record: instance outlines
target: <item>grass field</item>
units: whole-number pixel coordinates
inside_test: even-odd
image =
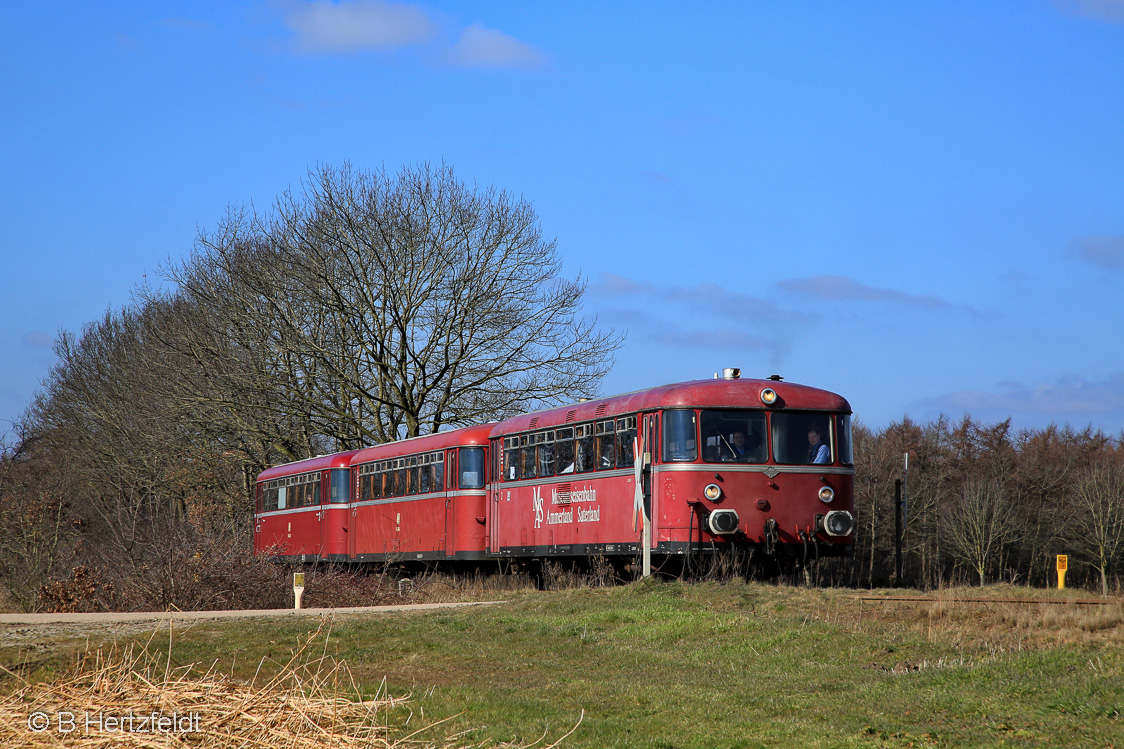
[[[530,744],[546,733],[546,745],[582,721],[562,747],[942,746],[1053,746],[1124,747],[1124,600],[1097,607],[1065,604],[1067,593],[1004,587],[947,590],[926,594],[926,601],[861,601],[862,596],[918,596],[915,592],[788,588],[761,584],[648,582],[623,587],[549,592],[515,591],[504,605],[433,613],[335,617],[320,632],[311,650],[345,660],[362,694],[413,695],[393,720],[418,725],[454,716],[441,726],[441,736],[470,729],[463,741]],[[171,638],[171,664],[205,663],[247,680],[276,668],[316,626],[308,620],[253,620],[232,623],[207,623],[153,637],[149,648],[165,651]],[[3,665],[12,670],[33,659],[29,678],[50,678],[74,659],[75,644],[54,643],[48,657],[13,645],[0,648]],[[1020,603],[993,603],[978,599],[1020,599]]]

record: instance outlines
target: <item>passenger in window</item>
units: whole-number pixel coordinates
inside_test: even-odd
[[[808,434],[809,448],[806,462],[810,464],[828,464],[831,462],[830,451],[827,445],[822,441],[823,428],[813,423],[809,425]]]
[[[556,443],[556,460],[561,469],[557,472],[560,475],[573,473],[575,469],[574,460],[574,441],[570,438]]]
[[[606,469],[615,467],[616,459],[616,452],[615,435],[609,434],[599,438],[599,456],[598,469]]]
[[[743,430],[736,430],[731,434],[729,442],[731,450],[731,457],[734,462],[760,462],[759,451],[760,453],[760,440],[753,436],[747,436]]]
[[[576,439],[576,467],[577,472],[585,472],[594,470],[595,466],[595,441],[593,436],[587,436]]]

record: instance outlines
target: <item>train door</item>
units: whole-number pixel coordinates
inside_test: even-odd
[[[330,496],[330,471],[322,471],[320,477],[320,506],[317,510],[320,527],[320,542],[318,553],[320,558],[324,558],[328,554],[329,540],[329,535],[328,531],[329,523],[329,516],[327,512]]]
[[[263,493],[263,485],[259,483],[255,485],[255,507],[254,528],[255,532],[254,539],[254,551],[256,555],[263,550],[264,546],[261,533],[262,529]]]
[[[651,548],[656,548],[658,535],[655,524],[658,517],[657,510],[656,483],[652,481],[652,465],[657,461],[658,437],[657,413],[643,414],[640,434],[643,435],[641,460],[644,461],[644,453],[647,453],[648,460],[644,462],[641,481],[643,490],[644,502],[644,510],[651,523],[651,536],[650,540]]]
[[[498,554],[500,550],[500,495],[500,478],[502,474],[499,463],[502,459],[502,439],[491,440],[491,449],[488,459],[491,463],[491,472],[486,478],[488,482],[488,506],[486,516],[486,520],[488,536],[488,551],[493,554]]]
[[[456,545],[455,520],[454,515],[457,503],[456,497],[458,492],[457,452],[454,448],[446,451],[446,457],[444,463],[445,518],[445,550],[446,556],[452,557],[457,549]]]
[[[348,505],[346,525],[347,535],[347,551],[349,558],[355,559],[357,551],[357,516],[358,510],[357,503],[362,496],[359,490],[359,470],[357,466],[350,469],[351,500]]]

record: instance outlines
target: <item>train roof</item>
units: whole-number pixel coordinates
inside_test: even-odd
[[[772,388],[779,395],[778,404],[768,410],[818,410],[851,413],[851,406],[845,398],[829,391],[789,382],[766,379],[709,379],[670,384],[613,396],[591,399],[581,403],[515,416],[497,424],[492,433],[494,437],[567,423],[577,423],[624,414],[679,407],[716,408],[764,408],[760,393],[766,388]]]
[[[269,480],[281,477],[299,474],[317,470],[324,470],[334,468],[348,468],[352,457],[361,450],[352,450],[332,454],[324,455],[271,467],[259,474],[257,481]]]
[[[400,440],[362,449],[352,457],[351,463],[356,465],[375,460],[460,446],[486,445],[496,423],[492,422],[473,426]]]

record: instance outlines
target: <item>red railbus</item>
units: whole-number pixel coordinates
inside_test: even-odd
[[[257,554],[293,558],[299,561],[334,560],[346,554],[347,528],[351,499],[349,474],[351,459],[358,451],[351,451],[313,458],[270,468],[259,475],[256,484],[256,501],[254,547]]]
[[[851,408],[844,398],[826,391],[780,381],[741,379],[737,370],[726,370],[724,377],[665,386],[512,418],[498,424],[492,433],[493,480],[489,490],[489,553],[503,557],[634,556],[642,551],[640,529],[645,514],[651,525],[650,553],[656,557],[710,552],[737,546],[794,557],[847,555],[853,547],[853,463],[851,441]]]
[[[256,551],[303,561],[390,562],[508,559],[540,562],[547,559],[603,556],[621,566],[644,553],[644,524],[649,526],[648,552],[659,562],[734,549],[754,550],[768,557],[795,560],[847,555],[853,550],[853,467],[850,404],[839,395],[779,379],[741,379],[738,370],[726,370],[721,378],[668,385],[514,417],[499,423],[459,429],[270,469],[259,477]],[[320,482],[322,495],[345,468],[350,472],[346,496],[319,504],[320,514],[272,498],[283,482],[292,487]]]

